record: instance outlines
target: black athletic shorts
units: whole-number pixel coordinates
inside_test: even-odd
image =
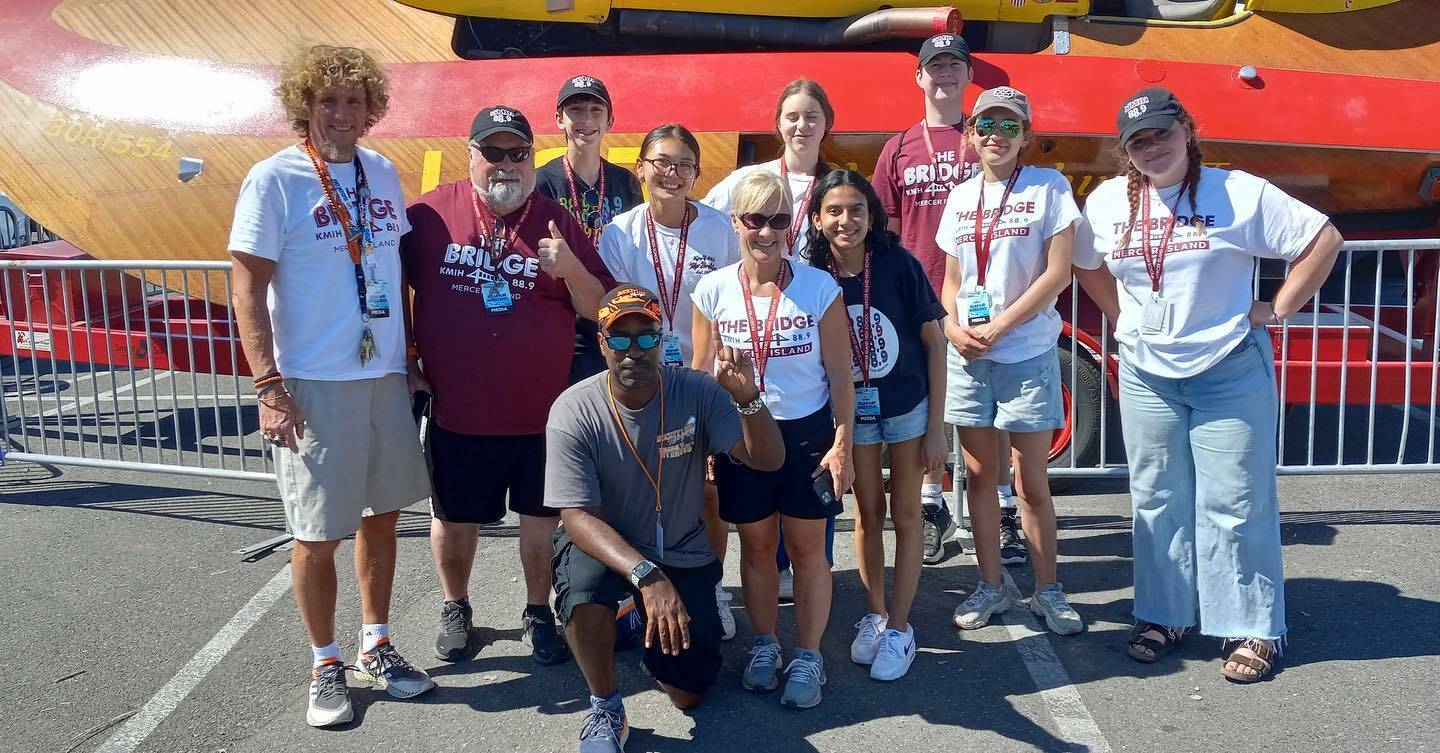
[[[755,523],[776,513],[799,519],[824,519],[843,512],[843,504],[838,500],[832,505],[826,505],[816,493],[812,476],[820,461],[833,444],[835,432],[831,408],[828,404],[805,418],[777,421],[784,441],[786,456],[782,467],[775,471],[757,471],[723,454],[715,457],[715,480],[719,498],[719,514],[722,520],[735,524]]]
[[[450,432],[431,422],[425,447],[433,484],[432,511],[433,516],[445,522],[488,524],[499,522],[506,514],[507,495],[510,510],[519,514],[540,517],[556,517],[559,511],[543,505],[545,456],[545,438],[543,434],[512,436],[481,436]]]
[[[721,580],[722,568],[718,560],[699,567],[683,568],[657,563],[676,589],[690,617],[690,648],[674,656],[663,654],[658,640],[645,650],[644,665],[656,681],[696,694],[704,693],[717,679],[722,660],[721,648],[722,632],[715,597],[715,587]],[[640,592],[630,584],[628,578],[610,569],[575,545],[563,528],[556,532],[553,565],[556,614],[561,623],[568,622],[574,608],[583,604],[599,604],[615,612],[626,594],[634,595],[636,605],[643,617],[645,607]]]

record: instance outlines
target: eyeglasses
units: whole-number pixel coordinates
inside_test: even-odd
[[[694,162],[686,161],[675,162],[663,157],[651,159],[647,158],[640,158],[644,162],[650,164],[654,169],[663,174],[673,173],[683,179],[692,179],[698,174],[698,167]]]
[[[605,335],[606,346],[614,351],[623,353],[631,349],[632,345],[638,345],[641,350],[653,350],[662,342],[662,335],[657,332],[648,332],[632,336],[624,335]]]
[[[762,230],[766,225],[775,230],[785,230],[791,226],[792,218],[790,214],[781,212],[773,215],[767,215],[760,213],[747,213],[740,215],[739,219],[746,228],[753,230]]]
[[[507,149],[499,147],[478,145],[471,143],[472,148],[477,149],[485,160],[492,164],[498,164],[507,159],[513,163],[522,163],[530,160],[534,149],[529,146],[511,148]]]
[[[998,131],[1004,138],[1013,139],[1019,137],[1023,129],[1022,125],[1019,121],[1009,118],[997,121],[993,118],[987,117],[980,117],[975,120],[974,126],[976,134],[983,137],[992,135]]]

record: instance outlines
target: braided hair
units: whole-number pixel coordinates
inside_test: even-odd
[[[1145,177],[1135,166],[1125,149],[1125,143],[1120,143],[1116,148],[1116,161],[1125,166],[1121,174],[1126,179],[1129,216],[1125,232],[1118,245],[1116,250],[1122,250],[1127,247],[1132,237],[1140,205],[1142,188],[1145,183]],[[1188,195],[1192,211],[1196,211],[1198,190],[1201,169],[1203,165],[1203,157],[1198,145],[1198,126],[1193,116],[1183,110],[1177,117],[1176,126],[1183,125],[1188,127],[1190,135],[1186,145],[1187,172],[1181,184],[1188,185]],[[1147,227],[1144,232],[1150,232]]]

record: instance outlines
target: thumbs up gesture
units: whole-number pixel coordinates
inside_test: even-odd
[[[537,255],[539,259],[541,270],[558,279],[562,279],[572,273],[578,261],[555,222],[552,220],[548,222],[549,237],[541,238],[537,245]]]
[[[724,344],[721,335],[718,322],[712,320],[712,338],[716,351],[715,377],[720,386],[726,390],[737,403],[745,403],[754,399],[758,392],[754,377],[754,369],[752,360],[742,349]]]

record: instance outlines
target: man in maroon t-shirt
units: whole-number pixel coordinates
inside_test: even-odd
[[[499,522],[508,509],[519,514],[519,546],[528,600],[522,619],[535,659],[544,665],[563,661],[570,656],[550,610],[552,538],[558,523],[557,511],[543,506],[545,427],[551,405],[568,384],[576,312],[593,317],[603,293],[615,284],[575,217],[554,200],[536,192],[532,129],[523,115],[512,107],[496,106],[480,111],[472,125],[469,148],[470,176],[422,195],[407,210],[413,230],[401,242],[406,278],[413,292],[413,339],[411,371],[434,396],[428,447],[433,483],[431,545],[445,596],[436,651],[439,658],[458,662],[474,650],[468,588],[480,525]]]

